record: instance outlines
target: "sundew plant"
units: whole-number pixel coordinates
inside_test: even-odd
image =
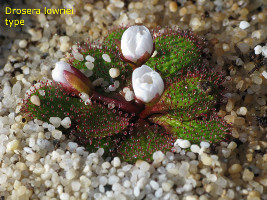
[[[139,159],[151,161],[153,153],[159,150],[163,152],[171,151],[174,143],[177,139],[189,140],[192,144],[206,141],[214,144],[224,139],[229,132],[229,126],[217,116],[215,107],[219,102],[221,95],[223,76],[203,62],[203,49],[205,45],[203,40],[190,31],[174,30],[169,28],[150,30],[143,26],[132,26],[128,28],[120,28],[110,33],[100,45],[86,43],[72,49],[72,56],[68,63],[61,61],[56,63],[55,68],[52,72],[53,81],[39,82],[33,86],[32,90],[26,94],[21,112],[30,119],[37,119],[50,123],[59,124],[55,127],[67,134],[90,152],[94,152],[99,148],[103,148],[106,156],[119,156],[123,161],[134,162]]]

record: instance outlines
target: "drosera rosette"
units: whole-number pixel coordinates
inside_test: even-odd
[[[230,132],[229,126],[217,116],[215,107],[219,102],[223,77],[220,73],[214,72],[202,62],[203,40],[190,31],[174,30],[167,28],[163,31],[157,29],[149,31],[145,26],[132,26],[127,29],[123,28],[114,31],[106,37],[101,45],[86,44],[72,48],[72,56],[69,63],[58,62],[52,73],[54,81],[50,84],[44,84],[30,92],[24,100],[24,105],[21,110],[25,115],[48,122],[51,116],[63,119],[69,117],[71,121],[70,133],[77,142],[85,146],[88,151],[93,152],[98,148],[103,148],[106,156],[118,156],[128,162],[134,162],[139,159],[151,161],[154,151],[171,151],[174,143],[177,139],[187,140],[198,144],[204,141],[216,143],[224,139]],[[38,99],[38,103],[34,103],[33,98]],[[79,70],[86,70],[84,74]]]

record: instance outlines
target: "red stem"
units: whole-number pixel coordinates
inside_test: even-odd
[[[100,102],[104,104],[105,103],[110,104],[108,103],[112,103],[116,106],[115,107],[125,112],[129,113],[133,113],[137,115],[144,109],[144,104],[134,102],[130,102],[123,100],[119,100],[121,101],[114,99],[110,98],[102,95],[96,92],[94,92],[93,96],[92,94],[92,99]]]

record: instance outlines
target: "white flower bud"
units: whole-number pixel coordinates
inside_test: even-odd
[[[57,61],[55,68],[52,72],[52,76],[53,80],[60,83],[67,91],[75,93],[77,95],[83,92],[89,94],[87,95],[91,95],[93,91],[93,87],[92,84],[88,78],[79,70],[67,63],[62,61],[58,62]]]
[[[145,65],[140,66],[142,67],[137,68],[133,71],[132,78],[132,83],[134,92],[136,97],[140,100],[146,103],[150,102],[150,101],[158,95],[160,96],[163,93],[164,89],[164,83],[160,75],[160,74],[155,71],[154,71],[149,67]]]
[[[123,34],[121,40],[121,50],[124,57],[129,60],[133,62],[135,62],[147,52],[152,55],[153,47],[153,40],[150,31],[144,26],[130,26]]]
[[[60,61],[56,63],[55,68],[56,69],[52,70],[52,77],[54,81],[59,82],[64,84],[68,84],[68,82],[64,76],[63,74],[64,70],[68,71],[72,73],[73,73],[73,70],[71,69],[71,65],[63,61]]]

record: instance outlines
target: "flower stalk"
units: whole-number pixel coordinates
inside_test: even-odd
[[[130,113],[136,116],[140,113],[141,113],[145,106],[142,103],[138,102],[130,102],[123,100],[119,100],[115,99],[105,96],[101,95],[100,93],[94,92],[91,98],[93,99],[91,100],[95,100],[103,104],[112,104],[117,108],[122,111],[129,113]]]

